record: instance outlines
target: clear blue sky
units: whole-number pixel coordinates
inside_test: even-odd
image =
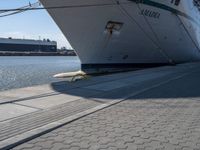
[[[39,10],[35,11],[30,11],[19,14],[18,14],[11,16],[0,18],[0,37],[3,37],[24,38],[39,39],[40,36],[42,40],[44,38],[49,38],[50,40],[54,40],[58,42],[58,46],[60,47],[64,46],[68,48],[70,48],[70,46],[66,39],[57,26],[53,20],[46,11],[47,10]],[[29,4],[30,1],[32,3],[38,1],[36,0],[0,0],[0,9],[15,8],[21,7]]]

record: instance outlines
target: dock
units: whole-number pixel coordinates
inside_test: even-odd
[[[0,149],[27,150],[110,150],[200,150],[200,63],[190,63],[173,66],[167,66],[147,69],[99,76],[89,78],[75,82],[60,81],[55,83],[0,92]]]

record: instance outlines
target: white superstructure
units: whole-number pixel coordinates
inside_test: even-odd
[[[123,68],[127,67],[150,66],[164,64],[174,64],[178,63],[196,61],[200,60],[200,19],[199,0],[40,0],[70,42],[73,47],[76,51],[82,63],[82,70],[89,69],[116,68],[118,67]]]

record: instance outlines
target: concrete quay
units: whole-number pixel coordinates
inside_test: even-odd
[[[51,84],[0,92],[0,149],[28,150],[26,149],[47,150],[51,149],[54,150],[118,150],[200,150],[200,63],[191,63],[174,66],[169,66],[136,71],[93,77],[72,83],[63,81]]]

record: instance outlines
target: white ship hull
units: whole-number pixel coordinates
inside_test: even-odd
[[[48,11],[78,54],[81,61],[83,70],[88,69],[116,68],[118,67],[122,68],[129,67],[148,66],[166,64],[173,64],[200,60],[200,15],[198,9],[193,4],[192,0],[181,0],[178,6],[171,2],[173,0],[147,0],[139,2],[124,0],[97,0],[41,0],[42,4],[46,7]],[[120,26],[116,29],[107,29],[109,23]]]

